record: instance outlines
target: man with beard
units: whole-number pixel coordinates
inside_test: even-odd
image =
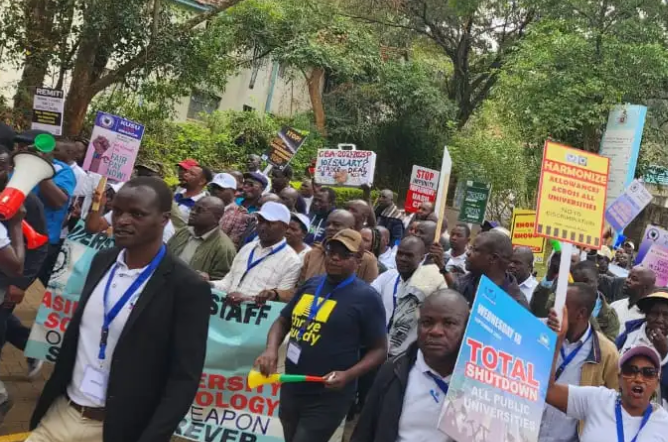
[[[245,208],[250,213],[254,213],[260,210],[261,205],[259,201],[268,185],[268,181],[265,175],[258,172],[248,172],[243,174],[244,179],[243,188],[243,197],[237,199],[236,203],[240,206]]]
[[[315,194],[312,206],[312,214],[310,218],[311,227],[310,228],[309,233],[305,239],[305,243],[312,245],[323,241],[325,236],[325,227],[328,216],[335,208],[336,194],[331,188],[323,187]]]
[[[617,301],[613,302],[610,306],[617,314],[620,324],[620,334],[625,332],[627,322],[641,319],[645,316],[639,309],[637,305],[638,301],[648,295],[653,291],[656,280],[656,275],[651,269],[640,266],[635,266],[630,272],[624,282],[622,291],[626,297]]]
[[[526,298],[520,289],[514,276],[507,271],[513,251],[510,237],[499,231],[482,232],[477,236],[467,253],[466,267],[469,273],[456,280],[453,288],[464,295],[471,306],[475,297],[481,276],[485,275],[498,286],[524,307],[529,308]]]
[[[469,314],[468,302],[457,292],[443,288],[427,298],[420,309],[417,330],[417,343],[413,343],[405,352],[384,364],[378,373],[350,442],[407,442],[430,441],[453,442],[438,430],[438,424],[443,404],[462,341]]]

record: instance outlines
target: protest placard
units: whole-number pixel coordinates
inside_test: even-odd
[[[555,333],[486,277],[482,276],[478,288],[455,367],[439,420],[439,429],[457,442],[470,442],[486,440],[536,442],[538,438],[556,342]]]
[[[466,183],[462,205],[459,214],[458,220],[462,222],[476,224],[482,224],[485,218],[486,209],[492,185],[485,183],[468,180]]]
[[[606,127],[600,144],[599,154],[610,159],[608,179],[606,206],[610,206],[624,191],[634,179],[640,147],[647,111],[647,107],[639,105],[624,104],[615,106],[610,111]]]
[[[191,407],[175,432],[177,436],[198,442],[221,441],[280,442],[284,440],[278,412],[280,393],[280,384],[264,385],[251,390],[248,386],[247,376],[255,360],[266,347],[266,338],[270,327],[279,315],[284,305],[273,301],[260,306],[253,303],[232,304],[224,302],[224,294],[214,290],[212,294],[212,303],[205,365],[198,391]]]
[[[277,169],[281,170],[288,165],[306,139],[306,135],[301,133],[295,129],[288,127],[283,127],[278,133],[276,137],[271,141],[269,151],[262,157],[270,164]]]
[[[600,249],[602,245],[601,239],[603,234],[609,159],[592,153],[547,141],[545,145],[538,195],[535,234],[593,249]]]
[[[511,239],[513,247],[524,246],[531,248],[534,255],[534,263],[542,263],[544,260],[546,238],[535,235],[535,225],[536,211],[532,210],[518,209],[513,209],[511,228]]]
[[[322,149],[318,151],[315,170],[315,179],[316,183],[324,185],[334,185],[351,186],[372,185],[375,171],[376,155],[373,151]]]
[[[64,92],[60,90],[45,88],[36,88],[33,101],[31,129],[44,130],[56,136],[62,135],[62,130],[64,106]]]
[[[80,221],[70,233],[64,242],[35,319],[25,350],[26,357],[55,362],[57,358],[65,331],[73,315],[80,298],[93,257],[97,252],[114,246],[114,240],[103,233],[93,234],[87,233],[84,227],[84,221]]]
[[[658,287],[665,287],[668,283],[668,249],[657,244],[653,244],[643,258],[642,265],[654,271],[656,277],[656,281],[655,285]]]
[[[411,178],[405,204],[405,212],[410,213],[417,212],[421,203],[426,202],[434,203],[436,200],[439,182],[440,172],[435,170],[416,165],[414,165],[412,171]]]
[[[656,245],[661,248],[668,250],[668,231],[665,230],[657,226],[652,225],[648,225],[645,230],[635,260],[635,264],[642,264],[649,251],[652,246]]]
[[[115,115],[102,112],[97,113],[91,139],[84,161],[83,168],[88,171],[97,173],[113,181],[124,182],[129,180],[133,172],[136,159],[144,132],[144,126],[140,124]]]
[[[645,188],[641,182],[637,180],[633,180],[627,188],[608,208],[605,213],[605,217],[607,221],[616,232],[622,232],[642,211],[651,201],[653,197],[649,191]]]

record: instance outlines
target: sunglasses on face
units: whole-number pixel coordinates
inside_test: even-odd
[[[626,365],[621,368],[621,373],[624,378],[632,379],[639,375],[645,380],[655,380],[658,376],[658,370],[653,367],[646,367],[640,368],[634,365]]]
[[[326,256],[331,257],[335,255],[345,260],[351,258],[354,254],[348,250],[344,249],[335,249],[330,246],[325,247]]]

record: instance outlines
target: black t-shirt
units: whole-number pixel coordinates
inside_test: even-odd
[[[286,358],[286,373],[323,376],[333,371],[345,371],[360,361],[360,348],[370,348],[381,339],[386,338],[385,311],[380,295],[370,285],[358,278],[343,288],[336,290],[322,306],[306,332],[299,338],[300,325],[305,323],[313,301],[316,289],[324,276],[316,276],[305,282],[297,291],[293,298],[280,313],[291,322],[290,340],[297,342],[302,352],[296,365]],[[302,383],[300,384],[285,384],[281,387],[296,393],[302,394],[321,393],[323,388],[322,384]],[[319,304],[337,285],[326,281],[318,299]],[[354,389],[356,383],[352,382],[345,389]]]

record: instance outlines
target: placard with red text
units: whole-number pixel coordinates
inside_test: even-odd
[[[440,172],[435,170],[416,165],[414,165],[412,171],[411,178],[405,204],[405,212],[410,213],[417,212],[422,202],[429,202],[433,204],[436,200],[439,182]]]

